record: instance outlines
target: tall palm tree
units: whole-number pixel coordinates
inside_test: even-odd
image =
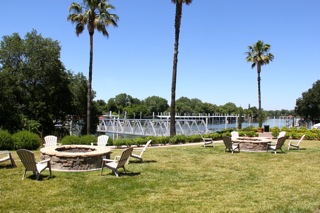
[[[265,65],[267,64],[274,59],[274,55],[269,52],[271,47],[269,44],[265,44],[261,41],[259,40],[252,46],[248,46],[249,51],[245,53],[247,54],[246,61],[252,63],[251,67],[254,68],[256,65],[257,69],[258,77],[257,79],[258,83],[258,91],[259,119],[259,126],[261,129],[262,125],[262,118],[261,99],[261,90],[260,85],[261,79],[260,75],[261,71],[261,66]]]
[[[176,135],[175,120],[175,105],[176,85],[177,71],[178,57],[179,39],[181,22],[182,14],[182,7],[183,3],[187,4],[188,5],[192,3],[192,0],[171,0],[175,5],[176,3],[175,22],[175,38],[174,47],[173,68],[172,77],[171,98],[171,109],[170,116],[171,114],[170,125],[170,136],[172,136]]]
[[[83,0],[83,2],[81,5],[77,3],[73,2],[69,8],[69,14],[67,20],[72,22],[76,24],[76,35],[78,36],[82,33],[86,25],[88,30],[90,38],[90,49],[89,72],[89,78],[87,96],[87,117],[86,124],[87,122],[86,130],[87,134],[90,134],[90,128],[91,106],[92,96],[91,92],[92,84],[92,78],[93,56],[93,37],[95,29],[103,34],[103,36],[109,37],[109,34],[106,28],[110,25],[117,27],[117,22],[119,19],[117,15],[109,13],[110,9],[111,10],[116,8],[110,4],[109,4],[107,0]]]

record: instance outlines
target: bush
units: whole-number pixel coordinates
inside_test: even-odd
[[[14,144],[14,148],[16,149],[20,149],[37,150],[41,145],[41,140],[39,136],[37,134],[29,132],[30,131],[19,131],[21,132],[14,133],[12,136]]]
[[[130,147],[131,145],[135,145],[134,144],[133,140],[132,140],[128,138],[120,138],[114,141],[114,145],[119,146],[117,147],[125,145],[126,146]]]
[[[192,135],[188,137],[189,142],[199,142],[203,141],[200,135]]]
[[[80,144],[87,145],[91,145],[91,143],[96,143],[97,141],[97,137],[96,137],[92,135],[85,135],[81,137],[80,138]]]
[[[164,145],[169,143],[170,137],[168,136],[164,136],[160,137],[150,137],[150,140],[151,138],[153,144],[164,144]]]
[[[138,137],[134,139],[133,142],[135,145],[140,146],[146,144],[146,143],[148,140],[146,138],[142,137]]]
[[[73,135],[70,135],[63,137],[61,141],[61,144],[64,145],[80,144],[81,144],[81,140],[80,137]]]
[[[14,144],[13,139],[11,135],[8,131],[2,130],[0,130],[0,150],[13,150],[14,148]]]
[[[169,139],[169,142],[173,144],[186,143],[187,141],[187,136],[183,135],[176,135],[172,137]]]

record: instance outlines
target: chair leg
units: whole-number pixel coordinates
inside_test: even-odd
[[[39,180],[40,174],[41,173],[36,173],[36,180]]]
[[[102,176],[104,165],[103,167],[103,162],[102,160],[101,173],[100,171],[100,176]]]
[[[117,169],[116,168],[113,172],[115,173],[116,177],[120,177],[119,176]]]
[[[50,177],[52,177],[52,173],[51,166],[49,167]]]
[[[27,171],[25,170],[22,177],[22,180],[24,180],[25,176]]]

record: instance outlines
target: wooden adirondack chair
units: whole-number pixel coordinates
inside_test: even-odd
[[[98,140],[96,145],[99,146],[106,146],[108,142],[109,136],[105,135],[100,135],[99,137],[98,135]],[[94,143],[91,143],[91,145],[94,145]]]
[[[282,153],[282,147],[285,142],[286,138],[285,136],[281,136],[283,137],[279,137],[277,140],[275,145],[269,144],[268,143],[267,150],[268,153],[268,150],[273,150],[276,155],[277,151],[276,150],[280,149]]]
[[[238,143],[233,143],[231,137],[225,136],[222,137],[222,138],[225,145],[225,151],[230,151],[228,152],[234,153],[235,150],[239,150],[237,151],[240,152],[240,144]]]
[[[44,160],[37,163],[35,160],[34,153],[31,152],[31,151],[24,149],[20,149],[16,151],[18,155],[25,168],[25,170],[23,174],[22,180],[24,179],[27,171],[29,171],[33,172],[36,176],[36,180],[39,180],[40,174],[41,172],[47,168],[48,168],[50,173],[50,177],[52,177],[52,173],[51,168],[50,159]]]
[[[13,168],[16,167],[15,161],[14,160],[12,156],[10,151],[4,150],[5,151],[0,151],[0,162],[10,161],[11,163],[11,165]]]
[[[301,148],[299,146],[302,141],[305,137],[305,135],[301,135],[303,136],[298,140],[290,140],[288,146],[288,150],[290,150],[290,148],[294,148],[299,150]]]
[[[133,153],[132,152],[131,157],[136,158],[140,160],[142,163],[143,159],[142,156],[144,152],[145,152],[147,148],[150,144],[152,141],[153,140],[149,140],[144,146],[143,148],[135,148],[134,147],[133,152],[139,152],[137,153]]]
[[[121,156],[119,160],[102,159],[101,174],[99,175],[102,175],[104,166],[105,167],[111,169],[114,174],[118,177],[119,176],[118,171],[119,168],[123,168],[125,173],[126,173],[125,165],[129,158],[132,153],[133,149],[131,146],[130,148],[128,148],[123,151]]]
[[[52,135],[49,135],[44,137],[45,142],[44,146],[46,147],[51,146],[58,146],[62,144],[57,143],[57,137]]]

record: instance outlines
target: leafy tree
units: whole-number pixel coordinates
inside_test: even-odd
[[[166,99],[156,96],[152,96],[147,98],[144,100],[145,105],[148,107],[150,112],[155,114],[156,116],[159,113],[163,112],[168,109],[168,101]]]
[[[182,97],[177,100],[176,101],[176,112],[183,116],[184,115],[192,115],[193,112],[191,100],[189,98],[185,97]],[[171,117],[172,119],[172,114]]]
[[[314,122],[315,122],[319,121],[320,115],[320,95],[319,97],[320,91],[320,79],[313,84],[312,88],[308,89],[308,91],[302,93],[302,97],[301,97],[296,100],[296,104],[295,111],[298,115],[302,117],[306,120],[310,120]]]
[[[1,93],[0,122],[3,128],[13,131],[37,127],[39,122],[44,133],[52,132],[54,128],[54,123],[65,119],[66,114],[70,113],[71,109],[70,105],[71,99],[71,94],[68,86],[69,82],[65,69],[60,59],[60,47],[58,42],[48,38],[44,38],[34,30],[26,35],[23,40],[16,32],[10,36],[4,36],[1,42],[0,57],[0,71]]]
[[[238,114],[238,110],[239,111],[237,106],[233,103],[229,102],[224,105],[219,108],[222,109],[222,113],[225,114],[231,115],[234,114]]]
[[[258,79],[257,77],[258,85],[258,97],[259,117],[259,127],[262,127],[262,119],[261,96],[261,89],[260,84],[261,80],[260,76],[261,70],[261,66],[268,64],[270,64],[268,63],[274,59],[274,55],[270,53],[270,45],[268,44],[264,44],[262,41],[258,40],[259,41],[252,46],[248,46],[249,51],[247,53],[246,51],[247,56],[246,58],[247,62],[253,63],[251,64],[252,68],[257,67]]]
[[[175,120],[175,106],[176,86],[177,69],[178,59],[179,39],[180,34],[180,30],[182,14],[182,6],[184,2],[188,5],[192,3],[192,0],[171,0],[175,5],[176,3],[175,22],[175,35],[174,48],[173,67],[172,78],[171,99],[171,109],[170,116],[171,114],[170,125],[170,137],[176,135]]]
[[[101,115],[106,114],[107,112],[107,105],[105,101],[103,100],[98,100],[96,101],[98,113]]]
[[[109,34],[106,28],[110,25],[117,27],[118,15],[109,13],[110,10],[114,9],[114,6],[110,5],[107,0],[83,0],[83,4],[81,5],[77,3],[73,2],[69,8],[69,13],[67,20],[73,22],[71,23],[76,23],[76,35],[79,36],[83,31],[86,25],[88,30],[90,38],[90,49],[89,72],[89,76],[87,98],[87,118],[86,122],[87,126],[87,134],[90,134],[91,103],[92,99],[91,89],[92,87],[92,78],[93,56],[93,36],[96,28],[96,30],[101,33],[108,38]]]

